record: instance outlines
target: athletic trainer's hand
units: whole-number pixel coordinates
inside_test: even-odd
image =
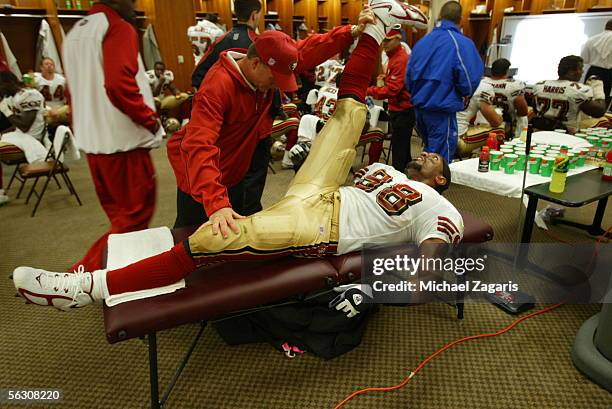
[[[360,35],[364,31],[365,27],[368,23],[373,25],[375,21],[375,15],[368,6],[364,6],[363,10],[359,13],[358,22],[356,28],[356,32],[354,36]]]
[[[240,231],[239,227],[235,220],[236,219],[241,219],[246,217],[236,213],[232,208],[228,207],[226,208],[222,208],[213,213],[210,217],[210,221],[212,225],[212,230],[214,235],[217,235],[220,231],[223,237],[227,238],[229,234],[229,229],[231,229],[234,233],[238,234]]]

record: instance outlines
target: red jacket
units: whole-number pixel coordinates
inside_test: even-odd
[[[177,180],[177,185],[180,190],[189,194],[197,201],[203,204],[205,211],[209,215],[224,207],[231,207],[226,189],[241,181],[247,173],[257,143],[270,134],[274,118],[269,113],[273,92],[262,93],[251,88],[227,54],[233,52],[228,50],[222,53],[218,61],[207,74],[200,88],[194,96],[190,122],[168,140],[167,148],[168,156]],[[353,41],[349,26],[343,26],[321,35],[314,35],[297,43],[299,57],[296,73],[312,68],[348,47]]]
[[[385,85],[380,87],[370,86],[367,90],[367,95],[371,95],[374,99],[388,99],[388,108],[390,112],[399,112],[410,108],[413,106],[410,99],[410,95],[405,86],[404,80],[409,59],[408,54],[402,46],[398,45],[395,49],[387,53],[389,59],[385,76]]]

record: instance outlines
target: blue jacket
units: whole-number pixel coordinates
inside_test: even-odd
[[[416,43],[412,51],[407,70],[405,84],[411,95],[412,103],[419,109],[433,111],[456,112],[464,110],[464,97],[472,96],[478,85],[484,73],[484,64],[472,40],[460,33],[458,27],[450,21],[444,20],[427,35]]]

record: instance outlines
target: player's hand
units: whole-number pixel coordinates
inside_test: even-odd
[[[367,24],[374,24],[375,20],[375,14],[370,10],[369,6],[366,5],[360,13],[358,19],[358,23],[355,31],[353,34],[354,38],[362,34]]]
[[[590,86],[593,90],[593,99],[598,100],[605,99],[604,85],[602,80],[599,77],[595,76],[590,76],[586,82],[586,85]]]
[[[235,220],[236,219],[242,219],[246,217],[236,213],[231,207],[225,207],[227,208],[222,208],[213,213],[210,217],[210,221],[212,225],[212,230],[214,235],[221,233],[223,238],[227,238],[229,234],[229,229],[231,229],[234,233],[239,234],[241,230]]]
[[[2,112],[7,118],[13,115],[13,112],[8,103],[8,98],[6,97],[0,101],[0,112]]]

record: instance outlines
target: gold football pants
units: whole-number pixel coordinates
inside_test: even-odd
[[[485,145],[487,141],[490,132],[494,132],[497,136],[499,140],[503,140],[505,134],[505,130],[503,125],[495,128],[486,124],[481,124],[479,125],[470,125],[466,133],[459,136],[456,152],[457,157],[462,158],[470,155],[476,149]]]
[[[352,99],[339,99],[333,115],[328,121],[314,142],[308,157],[296,175],[283,199],[273,206],[246,218],[236,220],[240,230],[238,234],[231,232],[226,240],[219,234],[213,236],[211,223],[207,222],[188,239],[189,251],[199,266],[222,261],[273,258],[290,254],[305,256],[318,256],[335,253],[339,236],[338,224],[340,205],[339,187],[344,183],[355,156],[355,147],[359,140],[366,118],[366,106]]]

